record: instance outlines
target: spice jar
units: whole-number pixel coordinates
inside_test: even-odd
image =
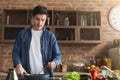
[[[67,72],[67,66],[68,65],[62,64],[62,72]]]

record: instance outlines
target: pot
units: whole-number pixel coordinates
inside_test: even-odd
[[[49,80],[49,75],[47,74],[28,74],[30,75],[25,75],[25,80]]]

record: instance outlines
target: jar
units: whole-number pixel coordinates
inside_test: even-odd
[[[105,57],[103,61],[105,66],[106,66],[111,69],[112,60],[109,58]]]
[[[67,72],[67,66],[68,65],[62,64],[62,72]]]

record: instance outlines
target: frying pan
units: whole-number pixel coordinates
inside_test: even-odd
[[[47,74],[28,74],[30,75],[25,75],[25,80],[49,80],[49,75]]]

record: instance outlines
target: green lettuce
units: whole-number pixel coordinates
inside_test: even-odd
[[[74,71],[74,72],[69,73],[64,76],[62,80],[80,80],[80,74],[78,72]]]

